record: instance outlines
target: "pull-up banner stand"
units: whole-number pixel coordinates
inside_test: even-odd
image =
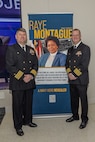
[[[35,89],[33,97],[34,97],[33,104],[33,114],[47,115],[64,114],[71,113],[70,102],[70,94],[68,80],[67,74],[65,68],[66,67],[62,67],[56,66],[58,67],[49,67],[51,68],[43,67],[39,67],[38,73],[36,77],[36,89]],[[60,41],[59,52],[66,54],[69,47],[70,48],[72,44],[72,43],[70,39],[73,25],[73,15],[72,13],[64,14],[59,14],[55,13],[57,14],[28,14],[28,24],[29,32],[28,30],[29,35],[30,45],[34,48],[38,58],[38,61],[42,55],[48,52],[46,47],[45,44],[45,40],[49,35],[56,36],[59,40]]]

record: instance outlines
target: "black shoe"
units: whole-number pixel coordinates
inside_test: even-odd
[[[28,126],[33,127],[37,127],[37,124],[33,123],[29,123]]]
[[[77,120],[79,120],[79,117],[75,118],[73,116],[69,118],[65,121],[67,122],[71,122]]]
[[[23,130],[21,129],[17,129],[16,132],[19,136],[23,136],[24,134]]]
[[[84,121],[82,121],[79,127],[81,129],[85,128],[88,122],[88,120]]]

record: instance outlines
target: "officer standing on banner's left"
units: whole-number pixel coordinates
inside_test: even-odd
[[[35,53],[34,49],[29,46],[26,45],[27,40],[27,36],[26,31],[24,28],[21,28],[17,30],[15,37],[17,41],[17,43],[7,48],[6,57],[6,66],[7,70],[10,74],[10,80],[9,89],[12,90],[12,102],[13,116],[14,128],[16,129],[16,133],[20,136],[23,136],[24,134],[23,130],[22,129],[22,125],[27,125],[31,127],[37,127],[37,124],[33,123],[32,120],[32,107],[33,95],[33,91],[36,86],[35,85],[35,77],[37,73],[38,67],[38,60]]]

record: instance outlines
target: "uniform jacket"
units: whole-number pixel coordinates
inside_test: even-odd
[[[54,59],[52,66],[65,66],[66,60],[66,55],[59,52],[58,51]],[[45,53],[44,56],[43,54],[39,60],[39,65],[40,67],[44,67],[48,58],[50,54],[51,53]]]
[[[35,54],[34,49],[26,45],[26,52],[21,48],[19,44],[15,44],[11,46],[10,45],[7,49],[6,56],[6,68],[7,70],[10,74],[10,81],[9,88],[12,90],[24,90],[28,89],[35,88],[35,78],[38,68],[38,60]],[[25,83],[23,80],[24,74],[32,74],[33,76],[33,81],[32,79],[29,83]]]
[[[72,81],[69,80],[70,84],[82,84],[87,85],[89,82],[88,66],[89,65],[90,57],[90,48],[86,45],[81,42],[77,48],[78,49],[73,49],[73,47],[71,47],[68,51],[66,62],[66,67],[67,73],[72,73],[76,78],[77,76],[77,79]]]

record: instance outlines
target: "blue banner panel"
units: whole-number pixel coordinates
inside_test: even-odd
[[[34,92],[33,107],[33,114],[64,114],[71,113],[70,98],[69,85],[67,84],[62,85],[64,84],[60,85],[37,85],[37,87]],[[56,88],[56,90],[55,91],[51,88]],[[48,89],[49,87],[49,91]],[[58,91],[57,89],[58,87]],[[42,89],[43,88],[45,89]]]
[[[45,39],[47,36],[51,35],[55,36],[60,39],[64,39],[62,38],[66,39],[70,38],[73,24],[72,20],[73,18],[73,14],[29,14],[28,16],[29,22],[28,20],[29,26],[29,39],[32,40],[37,39],[35,40],[40,40]]]

